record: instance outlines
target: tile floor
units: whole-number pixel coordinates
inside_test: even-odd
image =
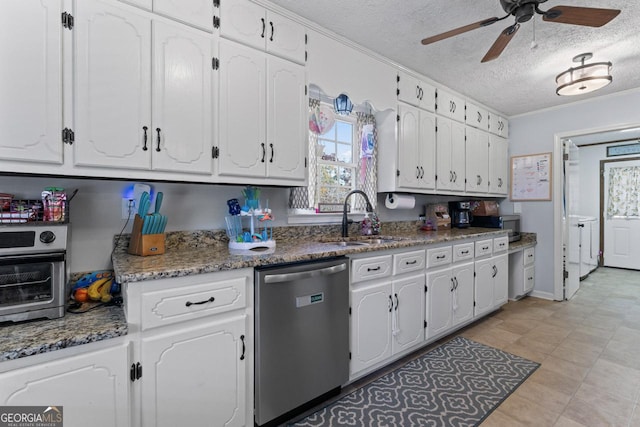
[[[565,426],[569,427],[592,426],[640,426],[640,273],[626,270],[599,268],[581,283],[580,291],[569,301],[555,302],[530,297],[517,302],[509,302],[503,309],[460,332],[460,335],[541,363],[541,367],[488,417],[481,426]]]
[[[458,334],[477,341],[541,363],[541,367],[510,396],[482,423],[482,427],[554,426],[567,427],[640,426],[640,272],[606,268],[599,268],[581,283],[580,289],[570,301],[556,302],[530,297],[505,305],[502,309],[458,332]],[[343,389],[341,396],[419,355],[415,353]],[[421,354],[440,344],[435,343],[422,350]]]

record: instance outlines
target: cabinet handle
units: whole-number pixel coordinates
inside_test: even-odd
[[[161,151],[160,147],[161,139],[161,128],[156,128],[157,134],[157,143],[156,152],[160,152]]]
[[[469,250],[463,250],[465,251],[461,251],[461,254],[465,255],[469,253]]]
[[[453,102],[451,101],[450,100],[449,105],[450,105],[449,112],[453,112]]]
[[[450,291],[453,292],[454,290],[454,280],[452,276],[451,279],[451,287]]]
[[[242,353],[240,357],[240,360],[244,360],[245,358],[245,353],[246,349],[245,342],[245,335],[241,335],[240,338],[242,342]]]
[[[481,248],[483,249],[481,250],[485,251],[483,250],[487,250],[490,248],[486,246]]]
[[[405,264],[408,265],[413,265],[417,264],[417,260],[412,260],[414,261],[406,261]]]
[[[148,137],[148,133],[147,135],[148,128],[147,126],[143,126],[144,135],[143,138],[143,146],[142,150],[145,151],[149,150],[148,149],[147,145]]]
[[[446,258],[446,255],[440,255],[436,256],[436,259],[442,259]]]
[[[418,84],[416,87],[416,97],[419,101],[420,97],[420,88]]]
[[[457,182],[457,172],[453,171],[453,182]]]
[[[274,147],[273,143],[270,143],[269,145],[271,150],[271,154],[269,162],[272,163],[273,163],[274,157]]]
[[[419,99],[422,100],[423,100],[423,94],[424,92],[422,88],[419,88]]]
[[[392,297],[393,296],[389,295],[389,312],[391,312],[393,307],[393,302]]]
[[[192,305],[200,305],[215,301],[215,297],[211,296],[209,299],[201,301],[195,302],[187,301],[185,304],[186,307],[190,307]]]
[[[482,182],[482,177],[479,175],[477,175],[477,185],[480,185]]]
[[[454,181],[453,180],[453,173],[454,172],[450,171],[450,182]]]
[[[481,123],[482,119],[482,114],[479,112],[477,112],[477,122],[480,123]]]
[[[261,161],[263,163],[265,162],[266,152],[265,144],[263,143],[261,143],[262,152],[262,156]]]
[[[493,269],[493,273],[492,277],[495,277],[497,275],[498,271],[496,266],[495,265],[491,268]]]
[[[367,268],[368,273],[369,272],[374,271],[378,271],[382,268],[379,266],[378,266],[374,268]]]
[[[454,277],[455,286],[454,289],[457,290],[459,284],[457,278],[458,277]]]
[[[422,166],[420,166],[420,169],[421,173],[420,178],[423,179],[424,177],[424,170]]]
[[[262,26],[262,31],[261,38],[264,38],[265,36],[266,27],[266,23],[264,18],[261,18]]]
[[[503,183],[503,182],[502,178],[498,178],[498,187],[501,188]]]
[[[274,39],[274,25],[272,21],[270,21],[271,32],[270,41],[273,41]]]
[[[396,302],[395,309],[396,312],[398,310],[399,302],[399,301],[397,293],[394,294]]]
[[[420,177],[420,171],[419,166],[416,166],[416,178],[419,179]]]

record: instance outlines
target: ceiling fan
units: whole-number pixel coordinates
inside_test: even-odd
[[[493,17],[467,25],[436,35],[423,39],[421,44],[426,45],[473,30],[477,28],[485,27],[507,18],[512,15],[515,17],[515,23],[503,30],[481,61],[483,63],[498,58],[520,27],[520,23],[526,22],[533,18],[536,13],[542,15],[544,21],[578,25],[596,27],[600,27],[608,23],[619,14],[621,10],[567,6],[556,6],[546,11],[540,10],[539,5],[548,0],[499,0],[502,7],[507,15],[501,18]]]

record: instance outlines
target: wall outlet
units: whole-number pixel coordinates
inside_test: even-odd
[[[122,219],[131,219],[135,216],[136,210],[136,203],[135,199],[132,199],[122,198],[122,209],[121,207],[122,213]]]

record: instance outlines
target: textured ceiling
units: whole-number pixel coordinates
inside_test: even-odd
[[[505,15],[498,0],[320,0],[270,0],[274,3],[434,80],[506,115],[511,116],[616,92],[640,87],[640,1],[618,0],[550,0],[540,6],[544,10],[561,5],[621,9],[622,13],[604,27],[596,28],[546,22],[538,14],[530,21],[522,24],[518,32],[498,59],[482,64],[481,60],[502,30],[514,22],[511,17],[492,25],[425,46],[420,43],[423,38],[491,17],[501,17]],[[555,76],[574,65],[572,57],[585,52],[593,52],[593,58],[589,62],[611,61],[613,81],[609,86],[589,94],[562,98],[555,93]],[[535,30],[536,48],[531,48]]]

